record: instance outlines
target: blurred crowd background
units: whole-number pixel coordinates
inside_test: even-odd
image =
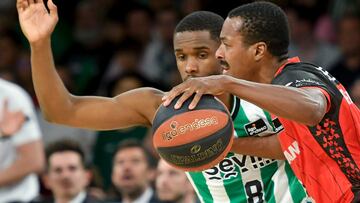
[[[135,0],[131,1],[111,0],[54,0],[59,12],[59,21],[52,38],[52,43],[57,69],[67,88],[75,95],[98,95],[111,97],[132,89],[145,86],[151,86],[166,91],[181,82],[173,52],[173,32],[180,19],[191,12],[199,10],[207,10],[216,12],[225,18],[229,10],[249,1],[171,0]],[[14,0],[0,0],[0,78],[16,83],[25,89],[34,101],[43,141],[45,147],[56,144],[65,146],[72,142],[71,146],[79,144],[84,151],[84,169],[92,175],[79,176],[78,182],[60,183],[67,186],[81,184],[77,187],[88,187],[91,194],[99,199],[117,198],[123,194],[129,184],[154,186],[158,174],[156,170],[158,157],[152,148],[151,133],[147,127],[136,127],[131,129],[97,132],[54,125],[44,121],[38,107],[32,83],[29,51],[29,47],[19,27]],[[278,0],[273,2],[282,7],[287,13],[291,30],[290,56],[299,56],[301,60],[320,65],[338,79],[347,89],[354,102],[360,107],[360,0]],[[137,140],[145,149],[147,167],[140,171],[139,167],[127,168],[130,172],[117,172],[114,156],[119,150],[119,143],[127,143],[129,138]],[[49,171],[39,175],[42,187],[39,199],[49,198],[54,187],[49,186]],[[176,186],[184,190],[184,183]],[[190,189],[186,189],[187,193],[194,193]],[[70,137],[72,141],[63,140]],[[133,155],[129,152],[126,157]],[[146,179],[147,183],[140,183]]]

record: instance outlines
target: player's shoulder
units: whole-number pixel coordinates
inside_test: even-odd
[[[314,64],[307,62],[298,62],[296,63],[290,63],[286,65],[280,73],[279,75],[284,74],[291,72],[317,72],[320,67]]]

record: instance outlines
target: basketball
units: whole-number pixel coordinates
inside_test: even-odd
[[[209,95],[203,95],[196,108],[192,110],[187,109],[193,97],[184,102],[180,109],[173,109],[180,96],[176,97],[166,108],[163,104],[159,107],[153,121],[153,145],[161,157],[171,165],[185,171],[201,171],[212,167],[225,158],[232,146],[234,129],[231,117],[225,105],[213,96]]]

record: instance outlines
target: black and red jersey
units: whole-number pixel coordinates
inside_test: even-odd
[[[319,67],[309,63],[300,62],[297,58],[292,58],[282,67],[278,71],[272,83],[275,84],[298,88],[319,88],[327,98],[328,104],[327,112],[321,122],[317,125],[312,127],[283,118],[279,118],[285,130],[280,133],[279,137],[283,151],[293,170],[299,179],[304,185],[308,193],[318,202],[351,202],[354,197],[354,191],[360,190],[360,111],[351,100],[347,92],[339,82],[326,71]]]

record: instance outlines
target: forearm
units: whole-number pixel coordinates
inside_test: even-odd
[[[56,120],[56,116],[64,115],[71,111],[71,96],[65,87],[56,70],[54,63],[51,47],[51,43],[50,39],[31,44],[31,56],[32,74],[35,91],[42,110],[46,118],[50,120]]]
[[[285,158],[281,149],[281,147],[276,135],[269,135],[271,136],[261,137],[247,137],[235,138],[234,141],[231,151],[239,154],[255,156],[265,158],[276,159],[281,160],[285,159]]]
[[[291,87],[287,87],[278,85],[274,85],[255,83],[230,77],[226,77],[224,86],[226,91],[258,106],[270,112],[275,115],[308,125],[316,125],[323,117],[325,109],[322,105],[320,96],[315,96],[304,90]]]
[[[25,177],[31,173],[38,173],[42,171],[44,166],[44,160],[43,155],[40,151],[41,156],[35,156],[33,157],[29,152],[29,155],[19,156],[18,157],[9,167],[2,170],[0,170],[0,187],[14,183],[21,180],[21,179]],[[36,150],[34,151],[38,151],[40,150]]]

